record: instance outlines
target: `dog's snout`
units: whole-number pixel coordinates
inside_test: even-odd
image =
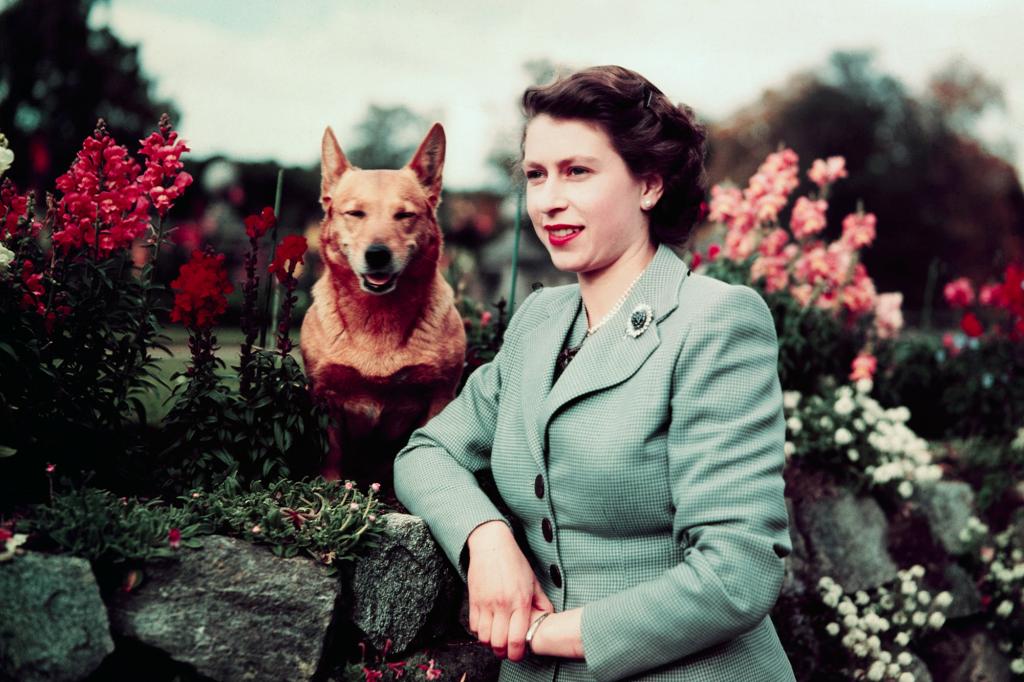
[[[392,254],[388,246],[383,244],[372,244],[366,249],[365,257],[368,267],[375,269],[385,268],[391,264]]]

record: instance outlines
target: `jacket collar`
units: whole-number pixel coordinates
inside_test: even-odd
[[[631,377],[661,342],[657,325],[678,306],[679,288],[689,273],[689,267],[667,245],[659,244],[653,258],[618,312],[587,340],[552,388],[551,384],[556,360],[580,304],[579,284],[568,285],[552,295],[548,306],[549,316],[535,327],[525,360],[522,395],[527,435],[532,453],[543,470],[548,423],[560,408],[578,397],[614,386]],[[626,326],[634,307],[646,303],[653,309],[654,319],[646,331],[635,337],[626,334]]]

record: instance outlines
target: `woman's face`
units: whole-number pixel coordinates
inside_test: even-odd
[[[523,170],[526,177],[527,210],[537,234],[548,250],[554,266],[562,271],[589,272],[606,268],[628,251],[645,248],[649,242],[648,220],[642,209],[643,200],[650,199],[652,207],[660,195],[660,182],[655,185],[635,178],[614,148],[608,136],[599,125],[579,119],[561,119],[542,114],[533,118],[527,126],[524,144]]]

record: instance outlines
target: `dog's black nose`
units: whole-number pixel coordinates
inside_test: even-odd
[[[385,244],[372,244],[366,249],[365,257],[368,267],[374,269],[378,269],[386,267],[390,265],[392,256],[390,249]]]

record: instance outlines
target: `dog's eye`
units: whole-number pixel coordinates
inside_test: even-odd
[[[350,210],[345,212],[345,214],[356,218],[362,218],[366,215],[364,211],[358,210]]]
[[[414,217],[416,213],[408,212],[399,212],[394,215],[395,219],[400,220]]]

